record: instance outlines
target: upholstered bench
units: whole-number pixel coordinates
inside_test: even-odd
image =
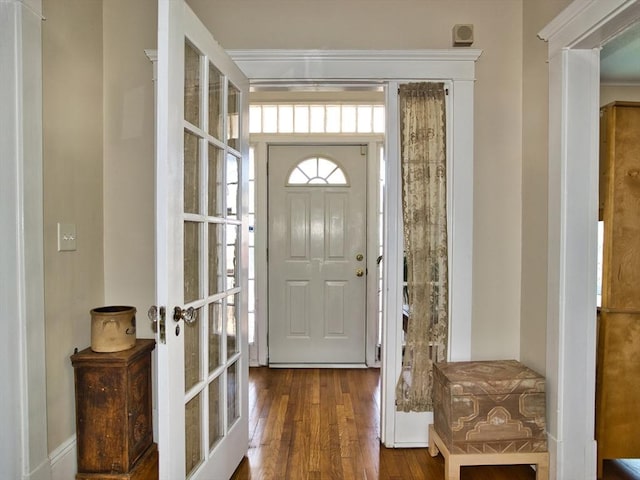
[[[515,360],[501,361],[450,362],[435,364],[434,369],[434,424],[429,427],[429,451],[432,456],[442,453],[445,460],[445,480],[458,480],[460,467],[468,465],[523,464],[537,464],[537,480],[548,480],[548,457],[545,424],[545,381],[543,377]]]

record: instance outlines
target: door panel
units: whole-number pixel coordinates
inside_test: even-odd
[[[244,217],[247,211],[248,135],[248,81],[215,41],[186,4],[180,0],[159,0],[158,103],[156,195],[157,304],[167,305],[166,338],[158,337],[157,387],[158,391],[158,441],[160,453],[160,478],[174,480],[228,478],[246,453],[248,444],[247,399],[248,375],[246,325],[247,247]]]
[[[269,363],[302,364],[308,363],[343,364],[365,363],[366,227],[366,149],[359,145],[308,146],[272,145],[269,149]],[[363,275],[356,276],[359,269]]]

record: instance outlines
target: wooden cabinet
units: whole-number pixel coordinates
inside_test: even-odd
[[[624,102],[615,102],[601,108],[600,139],[600,218],[604,223],[602,287],[602,304],[598,317],[598,341],[596,383],[596,426],[595,431],[598,448],[598,477],[602,477],[602,460],[617,458],[640,458],[640,419],[637,409],[640,395],[640,103]]]
[[[151,353],[155,346],[154,340],[138,339],[134,347],[125,351],[109,353],[97,353],[88,348],[71,356],[71,361],[74,368],[76,400],[76,409],[78,480],[158,480],[157,449],[153,441],[151,373]]]

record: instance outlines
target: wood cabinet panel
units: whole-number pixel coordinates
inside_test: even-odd
[[[604,223],[603,266],[602,279],[602,304],[598,317],[598,342],[596,380],[596,407],[595,432],[598,448],[598,477],[602,476],[604,459],[629,458],[640,458],[640,418],[637,412],[637,406],[640,399],[640,143],[640,103],[630,102],[615,102],[601,108],[600,163],[600,218]]]

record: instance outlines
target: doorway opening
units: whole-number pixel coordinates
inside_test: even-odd
[[[367,351],[360,364],[368,366],[380,366],[382,319],[382,264],[377,261],[382,254],[384,209],[383,205],[384,187],[385,98],[383,86],[377,85],[303,86],[262,85],[252,88],[250,103],[250,191],[249,222],[250,226],[249,279],[249,347],[250,365],[269,365],[269,339],[274,340],[269,334],[269,296],[275,293],[269,289],[269,271],[281,266],[268,261],[267,247],[269,243],[268,210],[269,199],[268,179],[272,172],[267,173],[270,147],[272,166],[274,161],[273,148],[284,145],[308,146],[359,145],[366,156],[362,182],[366,204],[365,221],[365,243],[361,252],[354,253],[354,262],[361,262],[365,285],[362,309],[365,313],[362,343]]]

